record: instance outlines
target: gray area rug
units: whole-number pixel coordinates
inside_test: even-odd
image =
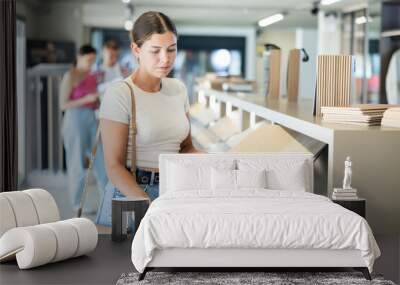
[[[215,285],[220,284],[224,285],[239,284],[266,284],[270,285],[315,284],[340,285],[354,284],[356,285],[360,284],[395,285],[392,281],[384,280],[382,276],[378,275],[372,275],[373,281],[366,280],[360,272],[148,272],[144,280],[138,281],[139,273],[134,273],[122,274],[116,284],[119,285],[129,285],[138,284],[142,285],[149,284],[155,284],[159,285],[168,284],[176,285],[193,284],[211,284]]]

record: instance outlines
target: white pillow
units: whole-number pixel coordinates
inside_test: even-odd
[[[166,191],[202,190],[211,191],[211,168],[220,169],[234,169],[236,161],[233,159],[213,159],[206,156],[203,158],[197,157],[192,159],[185,155],[181,155],[175,159],[172,159],[166,162],[165,169],[167,174],[164,181],[165,181]]]
[[[212,190],[218,190],[222,189],[227,190],[236,190],[236,170],[224,169],[220,169],[212,168],[211,173],[211,186]]]
[[[168,168],[168,188],[172,191],[181,191],[197,189],[210,189],[211,185],[210,180],[210,167],[202,166],[188,166],[183,164],[173,163],[169,163]]]
[[[237,187],[240,188],[266,188],[267,186],[267,181],[266,170],[259,170],[261,171],[253,170],[236,170],[237,180]]]
[[[264,170],[257,171],[249,170],[236,170],[216,169],[214,167],[211,171],[211,186],[212,190],[235,190],[243,188],[266,188],[266,171]]]
[[[273,190],[278,190],[301,191],[306,191],[306,187],[307,183],[303,165],[299,165],[299,166],[289,170],[285,171],[280,171],[273,169],[267,171],[267,188]]]
[[[250,159],[246,158],[237,160],[238,170],[256,170],[265,169],[266,171],[267,188],[273,190],[309,191],[312,187],[312,181],[310,180],[312,176],[310,168],[306,160],[292,159],[278,159],[274,158],[256,159]]]

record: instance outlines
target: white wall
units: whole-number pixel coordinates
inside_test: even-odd
[[[309,56],[309,62],[301,62],[300,67],[300,75],[299,98],[307,98],[311,99],[314,98],[316,77],[316,65],[317,51],[318,33],[316,29],[296,29],[296,40],[295,47],[299,49],[304,48]]]
[[[327,16],[324,11],[320,11],[318,15],[318,54],[339,54],[341,51],[341,20],[339,16],[329,15]]]
[[[281,87],[280,94],[286,94],[287,87],[286,86],[287,70],[288,56],[291,49],[295,48],[296,42],[296,34],[295,29],[267,29],[262,32],[259,36],[257,40],[257,44],[263,45],[267,43],[271,44],[275,44],[281,48]],[[257,69],[257,73],[262,73],[263,70]]]
[[[121,29],[127,16],[124,6],[120,0],[118,1],[111,1],[108,3],[88,3],[82,4],[82,24],[86,26],[100,27],[109,28],[116,28]],[[135,14],[141,14],[141,12],[135,9]]]

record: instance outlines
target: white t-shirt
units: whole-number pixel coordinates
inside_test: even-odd
[[[106,92],[105,91],[112,82],[118,81],[123,79],[123,78],[120,65],[117,63],[110,67],[103,65],[100,66],[99,71],[104,72],[104,76],[103,81],[102,83],[98,85],[98,92],[102,93]]]
[[[115,80],[121,79],[123,78],[120,65],[117,63],[110,67],[103,65],[102,65],[100,69],[103,71],[104,71],[104,82],[111,82]]]
[[[133,89],[135,97],[137,134],[136,135],[136,167],[158,168],[158,162],[159,154],[163,153],[179,153],[181,142],[189,135],[190,124],[186,115],[189,111],[189,104],[186,88],[183,83],[176,79],[170,78],[162,78],[161,91],[152,93],[142,90],[133,83],[130,77],[123,80],[128,83]],[[124,82],[115,82],[108,87],[105,93],[101,104],[99,116],[101,118],[123,123],[130,125],[131,113],[131,96],[129,87]],[[129,127],[129,133],[126,166],[131,167],[132,137],[132,131]]]

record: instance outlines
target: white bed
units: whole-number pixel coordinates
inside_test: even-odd
[[[213,155],[161,155],[160,160],[160,197],[154,201],[140,224],[132,245],[132,262],[143,278],[148,269],[156,267],[339,267],[352,267],[364,269],[363,273],[368,278],[373,266],[374,260],[381,254],[366,220],[350,211],[332,202],[326,197],[312,194],[312,157],[308,154],[215,154]],[[233,167],[244,173],[258,173],[256,169],[265,169],[276,176],[265,176],[274,190],[257,187],[228,187],[229,183],[216,189],[215,181],[210,185],[208,179],[217,179],[215,172],[209,178],[208,167],[220,170]],[[239,183],[240,172],[236,172],[235,183]],[[291,190],[277,190],[275,189],[289,186]],[[255,178],[247,184],[254,186]]]

